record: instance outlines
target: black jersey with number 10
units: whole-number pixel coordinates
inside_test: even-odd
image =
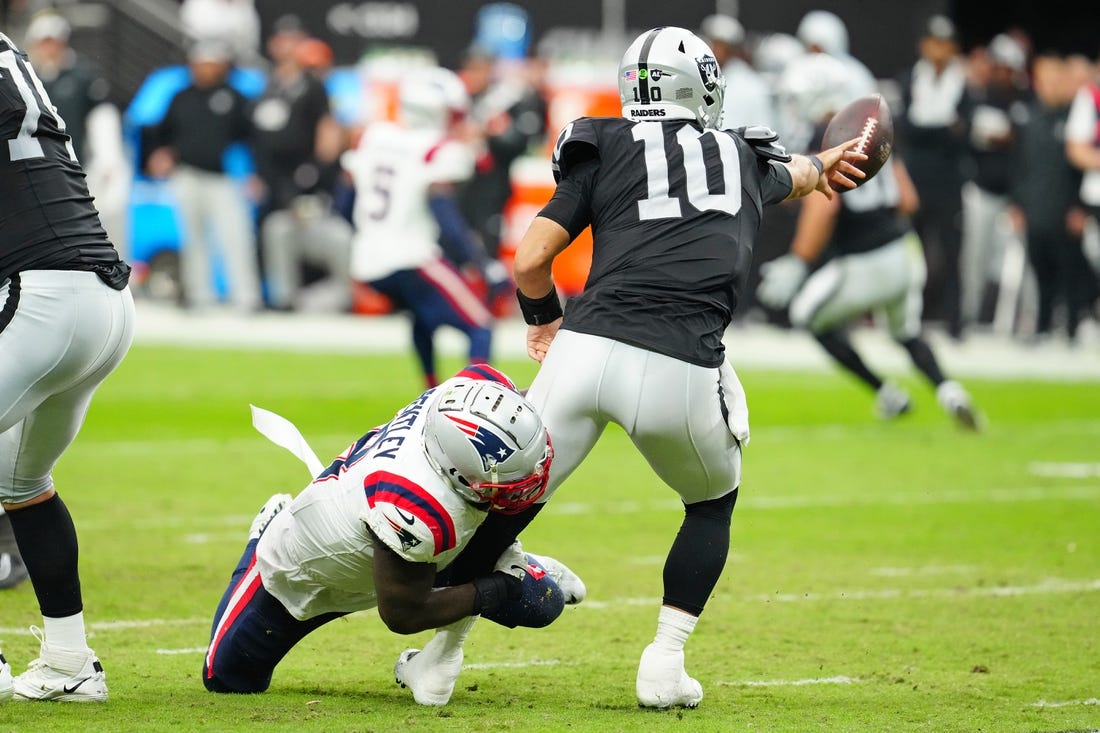
[[[25,56],[6,36],[0,34],[0,158],[0,282],[24,270],[72,270],[93,271],[110,286],[120,290],[128,283],[129,267],[119,259],[102,226],[63,122]]]
[[[633,122],[622,118],[579,118],[565,127],[557,140],[553,162],[556,176],[562,181],[580,164],[596,157],[599,166],[583,193],[593,233],[593,260],[584,292],[567,304],[563,328],[611,338],[711,368],[724,360],[722,337],[738,301],[738,290],[751,264],[753,243],[762,221],[763,207],[787,198],[793,185],[788,170],[759,154],[740,132],[708,129],[685,120]]]

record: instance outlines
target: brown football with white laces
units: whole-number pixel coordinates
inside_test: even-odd
[[[822,138],[822,149],[828,149],[854,138],[861,138],[855,150],[868,156],[866,160],[851,163],[866,174],[866,178],[851,177],[857,186],[866,183],[885,165],[891,153],[894,136],[892,117],[888,106],[882,95],[876,93],[861,97],[844,106],[830,120]]]

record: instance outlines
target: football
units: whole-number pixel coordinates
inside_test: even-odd
[[[858,136],[861,142],[854,149],[867,155],[868,160],[852,163],[866,174],[864,179],[853,178],[857,185],[865,184],[883,167],[891,153],[894,135],[890,110],[882,95],[877,93],[858,98],[841,108],[830,120],[822,138],[822,149],[828,149]]]

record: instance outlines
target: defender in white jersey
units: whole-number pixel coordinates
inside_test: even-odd
[[[357,148],[343,156],[343,166],[352,176],[356,193],[353,217],[355,228],[351,261],[351,277],[386,295],[398,308],[411,312],[414,344],[428,387],[436,384],[433,332],[445,325],[461,330],[470,340],[470,362],[486,362],[490,356],[492,316],[484,300],[457,268],[473,266],[487,283],[494,286],[507,279],[500,264],[487,258],[459,211],[454,194],[455,186],[468,180],[474,172],[473,150],[452,135],[469,105],[462,83],[452,72],[439,68],[415,72],[400,86],[399,123],[377,122],[367,128]]]
[[[464,637],[477,613],[509,626],[543,626],[557,617],[567,599],[555,575],[578,601],[579,580],[553,559],[524,555],[517,545],[501,556],[496,570],[463,585],[435,589],[436,572],[457,554],[489,513],[522,511],[544,492],[553,454],[549,438],[537,414],[504,375],[487,365],[473,365],[408,404],[389,422],[366,433],[323,470],[310,451],[303,451],[315,478],[295,499],[283,494],[271,498],[253,524],[248,543],[216,613],[203,669],[204,686],[214,692],[260,692],[268,688],[274,667],[298,640],[328,621],[353,611],[376,608],[389,629],[404,635],[452,623],[452,633]],[[411,684],[418,701],[439,705],[450,698],[451,688]],[[257,410],[256,426],[276,440],[277,417]],[[291,426],[297,444],[303,443]]]

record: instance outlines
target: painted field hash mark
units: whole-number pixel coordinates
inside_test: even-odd
[[[462,669],[487,669],[510,668],[523,668],[543,666],[554,666],[562,663],[557,659],[543,660],[535,659],[524,662],[492,662],[464,664]]]
[[[1100,477],[1100,463],[1076,462],[1032,462],[1028,464],[1028,471],[1033,475],[1047,477],[1082,479]]]
[[[1032,704],[1033,707],[1052,708],[1057,708],[1075,706],[1100,706],[1100,698],[1093,697],[1089,699],[1065,701],[1052,701],[1040,700]]]
[[[1032,585],[934,588],[912,589],[889,588],[885,589],[851,589],[834,591],[830,593],[780,593],[745,596],[739,599],[744,602],[779,602],[783,603],[837,601],[894,600],[934,598],[1004,598],[1037,595],[1092,592],[1100,591],[1100,579],[1073,581],[1051,579]],[[623,598],[607,601],[587,599],[578,607],[604,610],[626,605],[633,606],[660,604],[661,598]]]
[[[720,681],[713,683],[722,686],[768,687],[802,686],[815,685],[840,685],[857,684],[863,682],[858,678],[839,675],[829,677],[792,680],[754,680],[732,681]]]
[[[839,508],[862,506],[929,506],[992,503],[1003,504],[1036,502],[1056,500],[1075,501],[1086,501],[1100,498],[1100,484],[1082,486],[1000,488],[982,491],[921,493],[909,492],[894,494],[848,496],[836,495],[745,496],[741,501],[748,510],[775,510],[832,507]],[[671,499],[644,503],[598,504],[590,502],[568,502],[548,505],[545,512],[564,515],[609,514],[625,514],[683,509],[679,501]]]

